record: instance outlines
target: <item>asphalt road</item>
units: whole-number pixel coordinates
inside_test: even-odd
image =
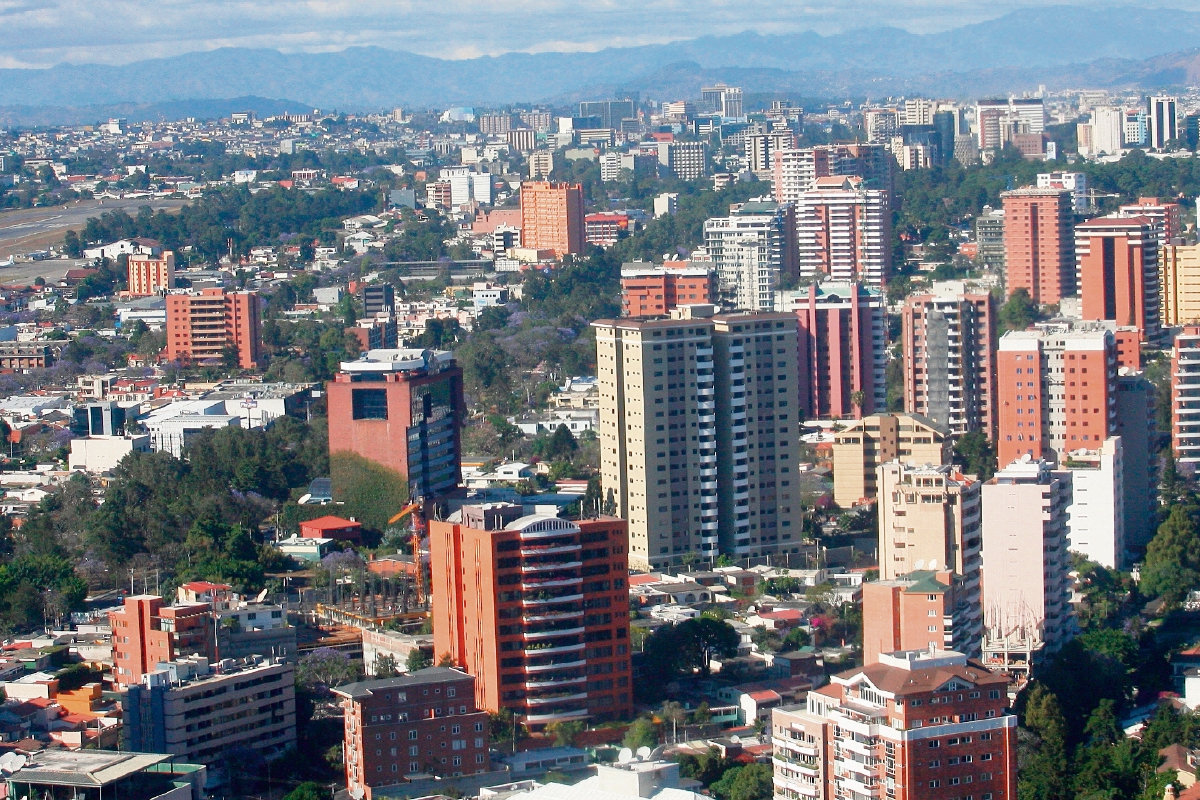
[[[0,213],[0,259],[44,249],[51,244],[59,244],[67,229],[81,230],[85,225],[88,218],[97,216],[106,211],[122,209],[133,215],[142,206],[149,205],[155,209],[178,209],[185,201],[173,199],[142,199],[125,200],[83,200],[64,206],[15,210]]]

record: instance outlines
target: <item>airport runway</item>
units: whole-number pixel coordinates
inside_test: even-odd
[[[46,207],[0,212],[0,262],[12,255],[19,255],[44,249],[51,245],[60,244],[67,229],[81,230],[86,224],[88,218],[98,216],[107,211],[122,209],[133,216],[140,207],[148,205],[155,209],[177,209],[186,203],[182,200],[141,198],[125,200],[83,200],[63,206]]]

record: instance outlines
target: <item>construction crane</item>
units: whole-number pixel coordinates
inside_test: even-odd
[[[420,559],[421,542],[424,537],[425,527],[425,522],[422,503],[410,503],[389,519],[388,524],[394,525],[400,522],[405,518],[411,516],[412,520],[412,535],[411,540],[418,604],[425,604],[424,571]]]

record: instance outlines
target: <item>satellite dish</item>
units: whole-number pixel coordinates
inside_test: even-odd
[[[13,763],[12,771],[14,772],[19,770],[28,763],[28,757],[25,755],[17,755],[15,760]]]
[[[665,746],[659,745],[653,749],[653,750],[650,754],[650,760],[660,760],[665,752]]]
[[[350,790],[349,794],[352,799],[356,800],[361,800],[365,795],[365,791],[360,787],[356,787]]]
[[[649,757],[651,753],[651,748],[647,746],[642,746],[637,749],[636,753],[639,759],[643,760]]]
[[[265,599],[268,593],[268,589],[263,589],[258,595],[256,599],[256,603],[262,603]]]
[[[736,744],[740,744],[742,740],[741,740],[740,736],[735,735],[730,737],[731,742]]]
[[[0,771],[7,773],[13,771],[12,763],[16,760],[17,754],[10,752],[0,756]]]
[[[622,764],[628,763],[633,760],[633,751],[627,747],[623,747],[619,752],[617,760],[617,763]]]
[[[917,561],[915,565],[915,569],[920,570],[924,568],[924,563],[925,563],[923,559],[921,559]]]
[[[929,569],[936,571],[937,569],[937,559],[932,559],[929,563]]]

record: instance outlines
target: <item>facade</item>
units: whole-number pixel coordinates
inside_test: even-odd
[[[743,90],[739,87],[730,87],[723,84],[718,84],[714,86],[701,88],[702,101],[708,104],[717,113],[726,118],[739,118],[743,116]]]
[[[161,294],[174,288],[175,270],[175,255],[171,250],[157,255],[138,253],[129,255],[127,263],[127,290],[130,295],[137,297]]]
[[[940,465],[949,463],[953,451],[950,429],[918,414],[889,414],[881,413],[867,416],[849,424],[836,434],[833,446],[834,503],[843,508],[873,501],[877,496],[877,468],[881,465],[899,459],[909,463]]]
[[[1136,203],[1119,206],[1119,212],[1122,216],[1145,217],[1152,221],[1158,235],[1159,244],[1163,245],[1181,242],[1185,232],[1182,208],[1179,203],[1165,201],[1156,197],[1140,197]]]
[[[750,311],[769,311],[774,309],[774,297],[782,278],[798,275],[798,257],[794,210],[791,205],[753,200],[730,208],[731,216],[706,220],[704,228],[705,247],[716,269],[721,297],[727,307]]]
[[[678,268],[670,265],[626,264],[622,269],[621,277],[622,291],[622,315],[630,317],[666,316],[679,305],[712,304],[717,302],[718,292],[715,272],[706,266],[691,267],[686,265]]]
[[[1117,353],[1115,335],[1102,324],[1078,325],[1045,324],[1033,330],[1008,332],[1000,339],[997,363],[999,416],[996,443],[998,463],[1007,465],[1025,455],[1059,464],[1065,453],[1082,448],[1093,449],[1116,432]]]
[[[1161,249],[1160,276],[1161,304],[1161,325],[1169,327],[1186,325],[1200,321],[1200,245],[1165,244]]]
[[[1091,208],[1091,201],[1089,195],[1086,173],[1058,171],[1049,173],[1038,173],[1036,188],[1045,189],[1066,190],[1072,192],[1073,210],[1078,214],[1087,213]]]
[[[798,291],[779,292],[775,310],[794,312],[800,320],[799,358],[800,368],[799,394],[801,409],[806,418],[857,418],[886,409],[886,307],[884,297],[878,289],[854,282],[826,281]]]
[[[1126,548],[1140,550],[1146,547],[1156,531],[1156,520],[1144,511],[1153,504],[1157,482],[1157,458],[1153,456],[1152,438],[1156,429],[1154,387],[1141,372],[1122,368],[1118,373],[1116,399],[1116,433],[1121,439],[1125,495],[1124,499],[1125,517],[1124,527]]]
[[[976,218],[975,227],[978,257],[985,265],[1003,270],[1005,265],[1005,230],[1004,225],[1005,217],[1003,209],[993,209],[989,206],[985,206],[981,214]]]
[[[986,566],[982,594],[985,632],[983,648],[985,664],[1014,673],[1025,673],[1042,653],[1054,652],[1074,636],[1076,629],[1070,599],[1068,540],[1068,510],[1072,492],[1070,472],[1053,472],[1048,462],[1027,456],[1002,469],[982,487],[983,525],[983,556]]]
[[[880,532],[879,541],[879,575],[882,580],[892,580],[919,570],[951,570],[962,583],[955,586],[958,600],[973,608],[980,607],[981,546],[980,482],[972,476],[963,475],[953,466],[916,465],[893,461],[878,467]]]
[[[774,199],[780,203],[798,203],[802,194],[815,188],[817,178],[831,176],[830,152],[825,148],[805,148],[776,150],[772,157]]]
[[[1153,343],[1159,339],[1159,300],[1158,235],[1153,221],[1146,217],[1107,216],[1089,220],[1075,227],[1075,250],[1077,262],[1077,281],[1081,303],[1081,320],[1114,320],[1118,325],[1137,327],[1142,342]]]
[[[529,154],[528,159],[529,179],[535,181],[542,179],[548,179],[553,172],[555,167],[554,162],[554,151],[549,149],[539,149],[534,151]]]
[[[326,384],[330,453],[353,452],[408,477],[411,497],[433,502],[457,487],[461,480],[460,428],[464,419],[462,372],[449,352],[423,350],[375,350],[354,362],[343,362],[336,378]]]
[[[409,775],[452,777],[488,771],[489,719],[475,704],[476,678],[455,669],[431,667],[404,676],[353,683],[331,690],[342,699],[344,722],[344,754],[347,788],[358,796],[371,800],[374,789],[408,782]]]
[[[624,719],[632,713],[628,605],[628,526],[624,520],[608,517],[574,521],[543,515],[522,516],[521,506],[507,504],[466,506],[449,521],[430,521],[434,648],[438,658],[448,655],[452,663],[474,677],[475,707],[491,711],[506,707],[525,725],[538,730],[555,721]]]
[[[749,134],[745,135],[746,157],[746,162],[749,169],[761,180],[771,180],[774,169],[774,153],[783,150],[795,149],[796,145],[795,132],[788,130]]]
[[[816,178],[812,189],[800,193],[795,202],[800,277],[809,279],[827,276],[837,280],[858,280],[875,287],[882,287],[889,272],[891,260],[891,222],[889,196],[886,190],[866,188],[861,178],[851,177]]]
[[[363,288],[364,313],[367,318],[373,318],[380,313],[392,314],[395,310],[395,291],[393,285],[389,283],[377,283],[368,285]]]
[[[1124,473],[1124,460],[1121,436],[1114,436],[1107,439],[1096,448],[1074,450],[1067,455],[1063,465],[1071,474],[1072,496],[1068,510],[1068,543],[1070,551],[1084,554],[1089,560],[1111,569],[1123,569],[1126,561],[1125,519],[1126,479]]]
[[[707,145],[702,142],[689,142],[674,141],[658,143],[658,154],[660,171],[681,181],[694,181],[708,174],[707,165],[708,160]]]
[[[1003,193],[1005,221],[1005,264],[1006,290],[1010,295],[1018,288],[1025,288],[1034,302],[1040,304],[1058,303],[1062,298],[1073,296],[1075,292],[1075,264],[1072,235],[1073,203],[1071,192],[1065,190],[1027,188]]]
[[[1120,153],[1123,148],[1124,120],[1124,113],[1120,108],[1095,108],[1092,113],[1092,141],[1091,145],[1092,153],[1097,155],[1101,154],[1112,155]]]
[[[255,369],[261,360],[261,332],[258,295],[254,292],[227,292],[222,289],[211,288],[193,292],[170,294],[166,296],[166,322],[167,356],[169,360],[195,365],[215,358],[219,364],[228,354],[236,350],[238,366],[244,369]]]
[[[996,421],[996,374],[997,312],[995,298],[987,291],[970,291],[962,281],[933,282],[930,292],[906,297],[903,313],[902,346],[904,357],[904,408],[920,414],[960,435],[975,430],[982,430],[990,440],[994,436]]]
[[[222,661],[215,670],[203,656],[160,663],[137,684],[129,686],[123,698],[125,747],[134,751],[164,753],[207,765],[220,764],[223,755],[234,749],[252,749],[267,758],[277,757],[296,745],[295,678],[293,665],[250,658],[240,663]]]
[[[963,580],[950,571],[943,570],[921,570],[889,580],[870,581],[863,584],[862,612],[863,616],[863,663],[867,666],[878,663],[880,655],[900,650],[929,650],[952,649],[978,658],[982,629],[982,616],[978,593],[971,602],[963,588]]]
[[[1185,326],[1176,338],[1173,350],[1171,375],[1172,409],[1172,445],[1178,468],[1194,475],[1200,462],[1200,326],[1191,325]]]
[[[1007,712],[1007,677],[994,674],[961,653],[943,650],[901,651],[879,656],[879,662],[833,676],[830,685],[809,693],[805,705],[779,708],[772,711],[772,732],[775,800],[825,800],[884,797],[890,800],[954,800],[968,796],[988,800],[1013,800],[1017,795],[1017,717]]]
[[[553,251],[555,258],[568,254],[579,254],[584,251],[585,235],[583,190],[581,185],[555,184],[547,182],[530,181],[522,184],[520,196],[522,220],[522,246],[529,249]]]
[[[127,596],[120,610],[109,612],[109,621],[113,634],[113,681],[121,687],[136,685],[161,662],[169,662],[194,654],[213,657],[213,618],[211,605],[207,603],[193,603],[168,606],[161,597],[150,595]]]
[[[52,366],[55,362],[54,352],[50,346],[35,342],[0,342],[0,368],[22,372],[32,369],[40,369]]]
[[[1179,139],[1179,123],[1181,118],[1178,112],[1178,99],[1170,96],[1150,96],[1148,103],[1147,123],[1148,129],[1148,145],[1151,149],[1160,150],[1166,149],[1168,144]]]

